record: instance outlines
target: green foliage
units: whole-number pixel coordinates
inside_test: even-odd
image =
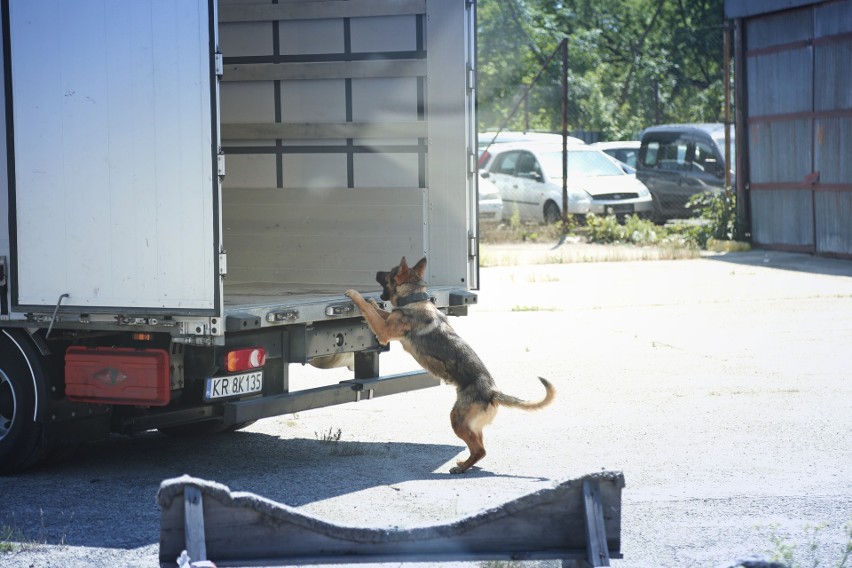
[[[734,193],[725,191],[718,193],[706,192],[694,195],[686,205],[697,213],[695,214],[702,219],[704,223],[699,224],[695,233],[695,237],[698,243],[702,248],[706,248],[708,241],[713,238],[718,241],[733,240],[737,237],[736,216],[736,198]]]
[[[478,110],[481,129],[500,127],[523,92],[564,37],[569,39],[569,129],[601,131],[605,139],[633,138],[643,127],[666,122],[719,121],[722,117],[723,57],[723,0],[698,0],[691,2],[663,2],[656,0],[482,0],[478,1]],[[558,55],[546,66],[543,75],[530,94],[528,104],[508,124],[508,128],[557,131],[561,129],[561,61]]]
[[[825,529],[825,525],[812,526],[808,525],[804,528],[806,543],[806,551],[802,553],[796,545],[791,543],[785,538],[777,534],[778,526],[771,526],[770,540],[774,548],[770,552],[773,561],[780,562],[789,568],[805,568],[816,567],[821,564],[820,560],[816,557],[819,547],[818,539],[821,532]],[[849,568],[852,561],[852,523],[847,523],[844,528],[846,542],[840,557],[834,564],[834,568]]]
[[[588,238],[589,242],[606,244],[611,243],[624,243],[640,245],[651,245],[660,243],[660,237],[664,235],[664,229],[655,225],[650,221],[642,219],[635,215],[626,218],[623,224],[613,215],[601,217],[590,213],[587,217]]]
[[[529,242],[550,241],[562,234],[564,224],[561,220],[552,224],[527,224],[521,221],[520,214],[516,204],[509,219],[509,225],[510,233],[514,237],[510,239],[506,239],[504,234],[502,240],[512,240],[524,242]],[[569,215],[567,227],[565,229],[565,235],[569,232],[577,225],[572,215]]]
[[[0,553],[7,553],[12,552],[16,549],[13,541],[18,539],[18,531],[10,527],[3,525],[5,526],[0,526]]]

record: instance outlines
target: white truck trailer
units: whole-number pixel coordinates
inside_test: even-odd
[[[450,314],[463,315],[476,298],[477,261],[474,92],[474,4],[469,0],[179,0],[2,0],[2,156],[0,163],[0,472],[21,471],[61,447],[154,429],[176,435],[201,435],[237,429],[261,418],[434,386],[438,382],[424,371],[383,377],[379,371],[380,346],[344,292],[352,287],[378,299],[375,271],[427,255],[431,299]],[[287,372],[291,364],[326,366],[342,359],[353,364],[351,379],[291,392]]]

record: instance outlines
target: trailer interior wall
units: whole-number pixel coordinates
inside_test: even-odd
[[[466,244],[474,213],[468,198],[472,177],[467,164],[472,145],[470,105],[473,96],[466,84],[470,54],[470,24],[465,1],[447,0],[354,0],[344,3],[288,2],[247,8],[246,3],[224,0],[219,5],[219,37],[225,65],[221,86],[222,143],[227,168],[223,183],[223,241],[228,254],[228,276],[225,282],[226,298],[267,290],[342,292],[346,287],[376,288],[375,272],[396,264],[402,255],[415,260],[427,254],[429,284],[467,287],[473,266]]]
[[[848,158],[852,142],[852,0],[820,3],[798,9],[752,14],[745,20],[748,148],[752,239],[760,246],[835,256],[852,256],[852,167]]]

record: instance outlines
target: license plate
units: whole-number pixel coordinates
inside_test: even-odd
[[[631,213],[635,210],[632,204],[622,204],[620,205],[607,206],[607,214]]]
[[[263,387],[263,374],[261,370],[235,375],[220,377],[214,377],[206,379],[205,392],[204,400],[208,401],[246,395],[256,393],[261,391]]]

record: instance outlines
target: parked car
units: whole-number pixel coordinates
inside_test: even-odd
[[[478,177],[478,201],[479,205],[478,212],[479,219],[483,221],[502,221],[503,202],[498,189],[494,183],[486,177],[481,174]]]
[[[630,169],[627,173],[635,173],[636,166],[640,147],[640,141],[636,140],[634,141],[617,141],[599,142],[589,145],[592,147],[600,150],[614,158],[620,162],[626,164]]]
[[[725,132],[723,123],[709,124],[675,124],[651,127],[642,132],[636,175],[646,185],[653,196],[655,208],[654,219],[661,222],[668,219],[690,217],[692,213],[686,205],[691,196],[705,192],[718,193],[725,190]],[[734,135],[731,129],[731,157],[735,155]]]
[[[487,176],[499,189],[504,205],[504,216],[511,216],[517,213],[522,221],[554,223],[560,219],[563,201],[562,178],[562,145],[550,143],[517,143],[494,145],[490,151],[494,153],[486,172]],[[568,147],[568,213],[583,217],[591,212],[600,215],[613,214],[622,218],[632,214],[646,215],[652,211],[652,198],[646,187],[633,176],[625,173],[613,159],[602,152],[584,144],[573,144]]]
[[[478,135],[478,144],[479,166],[481,170],[487,168],[488,163],[493,156],[493,152],[489,152],[489,147],[494,144],[517,143],[525,142],[536,143],[562,143],[562,133],[540,132],[500,131],[502,132],[483,132]],[[569,136],[567,140],[569,144],[586,144],[583,140],[578,138]]]

